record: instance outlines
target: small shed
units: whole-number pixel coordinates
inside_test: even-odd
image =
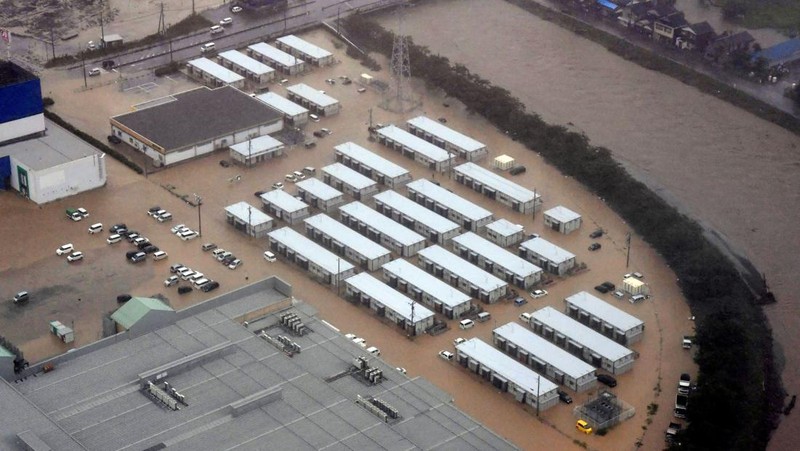
[[[373,78],[371,75],[365,73],[362,73],[360,77],[362,83],[363,83],[366,85],[372,84]]]
[[[544,212],[544,220],[545,226],[563,234],[568,234],[577,229],[580,228],[582,220],[579,214],[564,207],[559,205]]]
[[[504,154],[495,158],[493,164],[494,168],[502,170],[507,170],[515,165],[515,159],[512,157]]]
[[[524,227],[521,225],[513,223],[505,219],[502,218],[487,225],[485,232],[487,238],[491,241],[503,247],[507,247],[522,242],[525,236]]]
[[[108,34],[101,36],[100,45],[104,48],[115,48],[121,46],[125,42],[122,36],[118,34]]]
[[[645,295],[649,294],[649,287],[645,283],[638,279],[634,277],[629,277],[623,280],[623,290],[633,295],[641,294]]]
[[[118,309],[111,315],[111,319],[116,323],[118,332],[127,331],[133,336],[137,336],[146,331],[150,331],[174,322],[176,313],[172,308],[159,299],[134,296],[124,305]]]

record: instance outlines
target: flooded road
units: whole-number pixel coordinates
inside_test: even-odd
[[[777,340],[787,355],[783,381],[791,395],[800,381],[800,338],[794,333],[800,326],[800,300],[796,295],[800,288],[794,269],[800,266],[797,212],[800,205],[800,138],[779,127],[667,77],[625,61],[597,45],[499,0],[436,1],[410,9],[404,27],[415,41],[507,89],[547,122],[563,124],[586,134],[594,144],[607,147],[634,174],[674,204],[723,236],[737,252],[751,260],[766,276],[769,283],[780,303],[766,308]],[[782,448],[800,427],[800,418],[788,416],[771,443],[775,449]],[[395,28],[396,20],[387,16],[382,19],[385,26]],[[431,28],[429,17],[447,17]]]

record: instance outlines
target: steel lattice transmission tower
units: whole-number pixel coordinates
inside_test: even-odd
[[[388,94],[382,106],[386,109],[393,112],[403,113],[411,110],[420,105],[419,99],[414,96],[410,84],[411,72],[407,38],[404,33],[404,6],[402,5],[397,8],[398,22],[398,28],[394,38],[390,67],[391,75],[393,79],[393,85]]]

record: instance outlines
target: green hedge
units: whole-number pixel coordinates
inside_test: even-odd
[[[773,359],[771,332],[756,300],[767,293],[754,293],[729,260],[704,237],[702,228],[694,221],[680,213],[643,184],[635,179],[613,159],[608,149],[591,145],[585,136],[572,132],[561,126],[547,124],[538,115],[526,112],[524,105],[507,91],[472,73],[464,65],[451,65],[448,59],[408,42],[412,73],[424,80],[428,86],[442,89],[447,95],[459,99],[471,111],[479,114],[531,150],[537,151],[564,174],[575,178],[601,197],[653,247],[662,255],[679,278],[679,283],[697,319],[697,361],[699,365],[698,390],[691,398],[690,425],[685,432],[684,445],[686,449],[752,450],[765,448],[770,432],[776,425],[784,394]],[[352,15],[344,22],[348,37],[358,46],[390,56],[394,35],[362,16]]]

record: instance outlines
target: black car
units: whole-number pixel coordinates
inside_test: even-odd
[[[119,235],[121,229],[123,229],[127,230],[127,225],[123,223],[119,223],[121,224],[116,224],[109,229],[111,233],[118,233]]]
[[[159,206],[153,206],[148,209],[148,215],[153,216],[154,214],[163,209]]]
[[[145,260],[147,255],[143,252],[137,252],[137,253],[129,259],[133,263],[139,263]]]
[[[616,285],[608,281],[605,282],[600,284],[608,289],[608,291],[614,291],[616,287],[614,286]]]
[[[326,136],[325,133],[320,130],[316,130],[318,131],[314,131],[313,134],[316,137],[321,138],[325,136]]]
[[[145,237],[145,241],[139,243],[137,246],[138,249],[143,251],[145,247],[153,245]]]
[[[259,197],[263,194],[267,192],[268,191],[257,191],[253,194],[257,197]]]
[[[120,138],[115,135],[108,135],[107,138],[108,141],[113,144],[119,144],[123,141]]]
[[[103,69],[109,70],[115,67],[115,61],[113,60],[106,60],[102,61],[101,65]]]
[[[236,256],[232,255],[230,255],[222,260],[221,263],[226,266],[230,264],[233,261],[237,259]]]
[[[216,289],[220,286],[219,282],[214,281],[210,281],[200,287],[200,290],[204,292],[208,292],[212,291]]]
[[[122,295],[118,295],[116,299],[118,303],[124,303],[130,300],[133,297],[129,294],[120,294]]]
[[[527,167],[519,165],[521,166],[515,166],[510,169],[509,172],[512,175],[517,175],[526,172],[526,168]]]
[[[134,256],[140,252],[141,251],[135,250],[134,250],[126,253],[126,259],[130,259]]]
[[[559,389],[557,391],[560,401],[566,404],[571,404],[573,401],[569,394]]]
[[[182,295],[188,293],[192,291],[192,287],[188,286],[179,286],[177,292],[178,290],[178,294]]]
[[[602,229],[596,229],[596,230],[592,232],[589,236],[591,238],[595,239],[603,236],[604,232]]]
[[[610,375],[604,374],[600,374],[598,375],[597,376],[597,380],[603,384],[608,386],[609,387],[616,387],[617,383],[616,379]]]
[[[151,244],[148,244],[142,248],[141,251],[147,254],[151,254],[160,251],[158,247]]]
[[[597,285],[599,286],[595,286],[594,289],[599,292],[604,294],[610,291],[605,285]]]
[[[588,248],[588,250],[593,251],[595,251],[601,248],[601,246],[600,244],[595,242],[596,243],[592,243]]]
[[[230,163],[226,160],[222,160],[219,162],[220,166],[221,166],[226,168],[230,166]]]

